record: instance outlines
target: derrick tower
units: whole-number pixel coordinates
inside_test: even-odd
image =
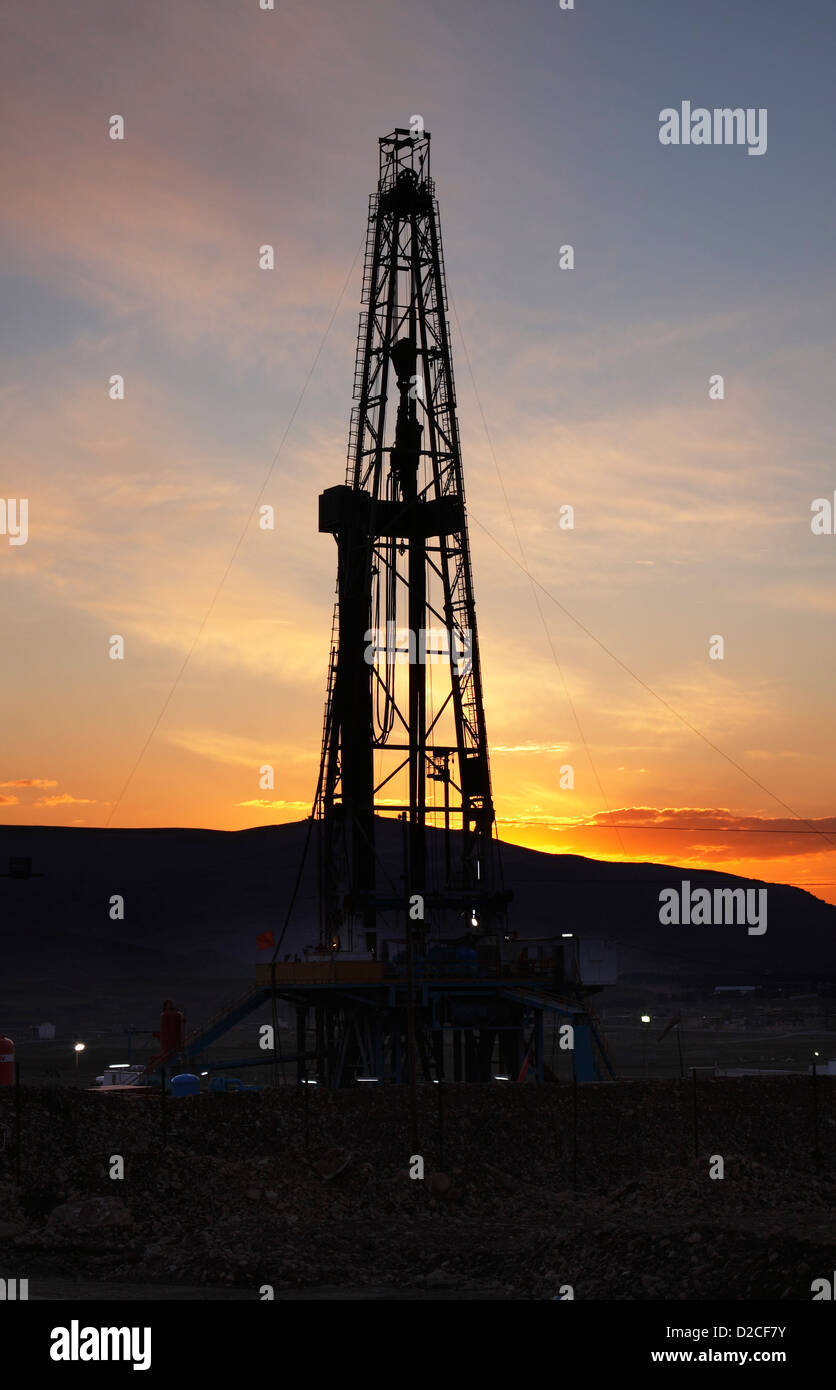
[[[497,1054],[503,1079],[558,1080],[546,1061],[545,1020],[571,1019],[573,1076],[582,1081],[615,1076],[586,995],[598,990],[578,982],[578,937],[522,938],[506,933],[507,894],[502,885],[492,797],[438,211],[429,165],[430,136],[399,128],[380,141],[379,184],[370,201],[346,479],[319,496],[319,529],[336,539],[338,561],[322,748],[314,811],[285,923],[269,963],[257,965],[253,987],[185,1039],[182,1050],[191,1067],[209,1065],[207,1050],[216,1038],[267,1002],[274,1001],[273,1064],[295,1063],[297,1082],[309,1082],[312,1061],[318,1083],[337,1088],[360,1082],[410,1084],[410,1153],[419,1153],[417,1081],[491,1082]],[[277,961],[315,831],[319,855],[320,940],[301,959]],[[296,1010],[296,1051],[281,1058],[278,1000]],[[234,1066],[263,1064],[263,1052]]]
[[[471,933],[487,943],[503,929],[507,897],[501,883],[492,798],[439,218],[430,166],[430,135],[400,128],[380,140],[379,184],[370,201],[345,484],[328,488],[319,498],[319,530],[334,535],[339,556],[320,771],[316,798],[320,859],[320,943],[332,949],[378,951],[377,933],[404,921],[410,899],[414,930],[454,939]],[[384,827],[383,817],[401,824]]]

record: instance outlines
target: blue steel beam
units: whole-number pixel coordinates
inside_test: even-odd
[[[271,992],[268,986],[232,1006],[220,1019],[216,1019],[203,1030],[189,1039],[183,1050],[186,1056],[190,1058],[198,1054],[242,1019],[253,1012],[271,997]]]

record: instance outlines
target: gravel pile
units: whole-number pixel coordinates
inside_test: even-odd
[[[785,1077],[701,1081],[699,1099],[699,1158],[695,1158],[690,1084],[664,1081],[577,1088],[577,1188],[573,1183],[573,1094],[570,1086],[420,1088],[418,1152],[424,1159],[424,1180],[410,1178],[408,1095],[393,1088],[308,1092],[308,1114],[297,1089],[169,1100],[163,1146],[160,1100],[101,1096],[61,1089],[23,1089],[21,1187],[13,1182],[14,1111],[10,1092],[0,1093],[0,1122],[10,1136],[0,1158],[0,1262],[10,1273],[45,1272],[94,1279],[253,1288],[370,1287],[498,1291],[515,1298],[551,1298],[567,1283],[578,1298],[809,1299],[811,1280],[832,1274],[836,1223],[836,1085],[823,1078],[818,1087],[819,1161],[814,1156],[810,1079]],[[724,1178],[709,1177],[710,1155],[723,1156]],[[117,1156],[124,1162],[124,1179],[110,1177]]]

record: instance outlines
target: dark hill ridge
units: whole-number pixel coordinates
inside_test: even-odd
[[[6,979],[106,987],[127,976],[190,972],[199,977],[238,976],[248,982],[257,958],[256,933],[282,926],[307,832],[307,822],[233,832],[182,829],[0,828],[0,871],[5,871],[9,856],[31,856],[35,877],[28,880],[0,879],[0,939]],[[754,982],[766,972],[828,979],[836,976],[836,909],[800,889],[709,872],[640,863],[618,864],[571,855],[552,855],[504,844],[502,856],[506,885],[514,891],[510,923],[520,936],[544,936],[563,930],[618,940],[621,972],[715,974],[719,982]],[[764,936],[749,936],[744,925],[662,925],[659,920],[659,892],[679,885],[684,878],[696,887],[768,887],[768,928]],[[299,951],[316,938],[316,854],[313,840],[294,915],[282,952]],[[380,859],[394,877],[401,830],[389,820],[379,824]],[[115,893],[125,898],[125,921],[111,921],[108,902]],[[440,851],[440,841],[430,832],[430,855]]]

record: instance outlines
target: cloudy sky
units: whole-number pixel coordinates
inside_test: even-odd
[[[0,815],[7,824],[244,827],[302,818],[315,790],[335,571],[334,543],[316,531],[317,493],[343,478],[368,194],[377,180],[377,138],[421,113],[429,132],[443,227],[495,797],[501,836],[539,848],[725,868],[803,885],[836,902],[835,536],[812,534],[811,503],[835,496],[833,6],[830,0],[580,0],[567,12],[554,0],[280,0],[267,12],[254,0],[21,0],[7,7],[2,51],[2,499],[28,498],[28,541],[0,533],[3,662]],[[660,110],[686,102],[768,110],[768,149],[660,145]],[[275,245],[275,270],[258,269],[258,247]],[[275,507],[275,530],[259,529],[258,504]],[[260,790],[258,768],[275,766],[275,789]],[[723,375],[725,399],[709,399],[709,377]],[[558,267],[563,244],[575,247],[575,270]],[[124,376],[125,400],[109,399],[112,375]],[[124,117],[125,140],[108,138],[112,115]],[[107,655],[112,635],[124,637],[124,661]],[[574,531],[558,527],[563,505],[574,507]],[[575,767],[574,790],[559,788],[564,765]],[[710,638],[720,635],[726,654],[710,659]]]

